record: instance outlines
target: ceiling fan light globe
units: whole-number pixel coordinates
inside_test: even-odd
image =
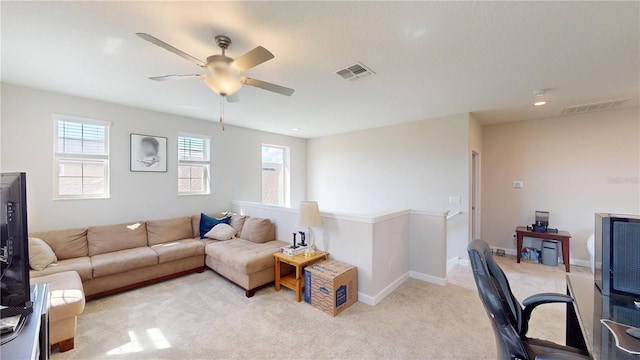
[[[204,81],[207,86],[214,92],[219,95],[224,96],[229,96],[234,94],[239,91],[243,84],[240,78],[236,76],[230,76],[230,74],[224,75],[211,74],[204,77]]]

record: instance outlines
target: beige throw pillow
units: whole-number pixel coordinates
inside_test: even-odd
[[[227,224],[222,223],[213,227],[210,231],[205,234],[205,237],[216,240],[220,240],[223,241],[233,239],[237,233],[237,232],[234,228]]]
[[[242,229],[242,238],[253,242],[260,243],[264,243],[273,240],[271,232],[272,222],[268,219],[263,219],[259,218],[247,217],[245,221],[244,225]]]
[[[57,258],[55,254],[49,245],[41,239],[37,238],[28,238],[29,256],[29,263],[31,268],[39,271],[44,269],[54,262],[57,262]]]

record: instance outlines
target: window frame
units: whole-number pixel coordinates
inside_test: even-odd
[[[110,132],[111,122],[92,118],[67,115],[52,113],[53,125],[53,200],[85,200],[110,199]],[[94,194],[68,195],[60,194],[60,161],[103,162],[104,169],[103,171],[104,187],[104,192],[101,194]],[[104,126],[104,155],[67,153],[58,151],[58,133],[60,121],[77,123],[91,125]],[[86,177],[80,176],[82,180]]]
[[[177,136],[176,148],[177,158],[176,190],[178,196],[188,196],[211,195],[211,137],[206,135],[180,132]],[[179,188],[179,181],[184,178],[180,178],[180,166],[195,166],[203,166],[203,191],[195,191],[181,192]],[[192,138],[202,140],[204,141],[204,147],[203,154],[206,160],[180,160],[180,138]],[[190,177],[189,179],[194,179]]]
[[[279,145],[264,143],[260,146],[261,174],[261,202],[265,204],[286,207],[290,207],[291,201],[291,181],[290,176],[291,172],[290,168],[291,164],[290,157],[290,147]],[[283,150],[283,161],[282,184],[282,193],[279,197],[279,203],[277,204],[264,203],[263,200],[264,193],[263,182],[262,178],[264,170],[264,163],[262,157],[263,147],[275,148]],[[280,196],[282,199],[282,203],[280,203]]]

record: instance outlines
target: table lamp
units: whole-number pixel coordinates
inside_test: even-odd
[[[317,202],[313,201],[304,201],[300,203],[296,225],[298,227],[307,228],[309,233],[309,244],[305,252],[305,256],[311,256],[315,255],[315,240],[311,233],[311,228],[316,227],[322,227],[322,222]]]

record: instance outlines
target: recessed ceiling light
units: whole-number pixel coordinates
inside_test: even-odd
[[[539,101],[537,102],[536,102],[532,105],[537,106],[542,106],[546,104],[546,101]]]
[[[299,128],[292,128],[291,130],[294,132],[296,132],[300,130]]]

